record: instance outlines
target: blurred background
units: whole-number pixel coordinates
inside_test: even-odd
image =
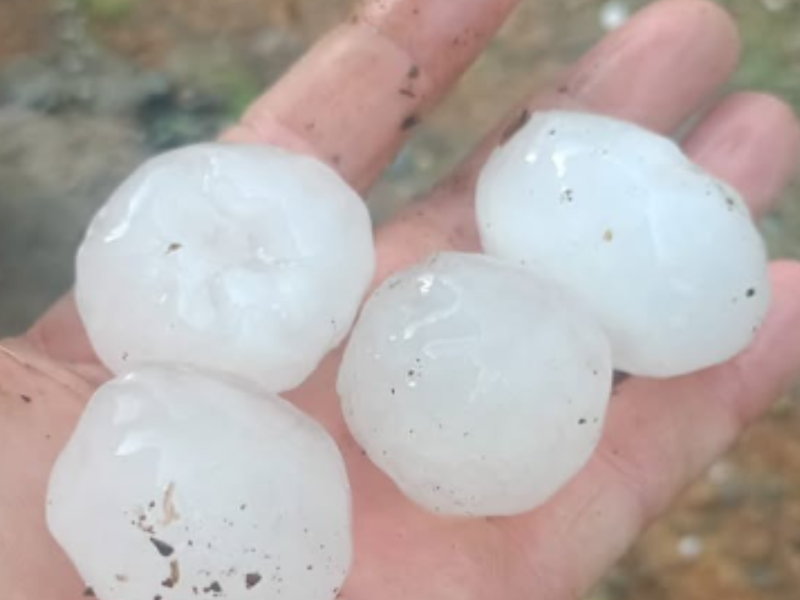
[[[73,255],[88,219],[123,177],[146,157],[172,147],[209,138],[226,125],[320,35],[347,12],[350,0],[0,0],[0,337],[18,332],[71,285]],[[800,394],[787,397],[661,519],[589,597],[593,600],[629,599],[668,600],[779,600],[800,598]],[[647,0],[523,0],[520,9],[440,111],[427,120],[372,194],[371,204],[375,218],[381,221],[448,170],[507,108],[533,85],[545,86],[557,73],[611,29],[620,25]],[[739,20],[745,43],[745,57],[733,85],[777,92],[800,110],[800,0],[720,0]],[[766,220],[763,227],[773,254],[800,258],[800,185],[790,188],[781,209]]]

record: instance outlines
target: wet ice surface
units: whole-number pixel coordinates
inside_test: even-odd
[[[89,404],[74,435],[53,471],[48,497],[48,521],[52,532],[74,563],[86,583],[100,600],[194,600],[198,598],[324,600],[335,598],[349,568],[351,559],[350,491],[344,464],[336,445],[323,428],[278,396],[265,394],[246,384],[191,370],[160,368],[143,369],[102,386]]]
[[[615,367],[632,374],[665,377],[698,370],[727,360],[744,349],[752,339],[770,306],[770,289],[764,245],[745,204],[734,190],[692,165],[672,141],[624,122],[587,114],[550,112],[534,114],[521,130],[495,152],[482,172],[477,191],[478,224],[486,252],[544,273],[577,295],[610,336]]]
[[[118,190],[93,221],[78,256],[76,292],[80,313],[101,361],[118,373],[148,362],[182,363],[237,373],[277,392],[294,387],[308,376],[324,355],[344,339],[375,269],[370,218],[363,202],[337,174],[317,160],[267,147],[204,144],[161,155],[134,173]]]
[[[553,286],[526,271],[485,256],[445,253],[389,279],[368,301],[354,329],[342,365],[338,387],[349,428],[377,466],[389,474],[407,496],[433,512],[457,515],[503,515],[523,512],[546,500],[586,462],[599,439],[612,380],[607,340],[597,327]]]

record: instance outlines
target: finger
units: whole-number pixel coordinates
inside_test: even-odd
[[[548,598],[577,598],[621,556],[650,520],[666,508],[672,499],[740,435],[744,427],[767,408],[768,404],[789,387],[800,369],[800,303],[800,263],[782,263],[774,265],[771,271],[776,303],[754,345],[744,354],[728,364],[687,377],[664,381],[634,379],[626,381],[612,405],[603,442],[589,466],[547,506],[524,517],[499,522],[519,543]]]
[[[273,88],[257,101],[245,115],[239,126],[224,136],[229,140],[268,142],[314,154],[336,167],[347,180],[362,190],[371,185],[427,111],[438,102],[451,85],[476,58],[519,0],[375,0],[362,3],[351,19],[324,38]]]
[[[731,74],[738,60],[739,44],[735,27],[729,15],[715,4],[704,0],[666,0],[652,5],[632,18],[627,25],[613,33],[590,52],[565,76],[558,91],[535,95],[526,103],[526,109],[559,108],[591,111],[622,118],[663,133],[671,131],[713,97]],[[431,202],[413,206],[382,232],[377,242],[385,259],[380,268],[382,276],[441,248],[476,250],[478,245],[472,198],[475,181],[481,166],[506,129],[520,119],[518,113],[507,118],[455,175],[435,192]],[[386,250],[396,244],[415,249],[402,255]]]
[[[771,96],[753,93],[741,93],[732,96],[720,103],[689,136],[685,142],[685,148],[695,161],[717,176],[735,173],[735,181],[731,181],[745,198],[756,216],[762,216],[767,212],[787,181],[796,170],[800,153],[800,129],[791,108],[781,101]]]

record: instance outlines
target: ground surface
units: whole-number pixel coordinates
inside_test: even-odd
[[[88,218],[123,176],[146,157],[162,149],[212,136],[348,8],[347,0],[0,0],[0,336],[19,331],[72,282],[72,255]],[[784,600],[800,595],[800,411],[796,399],[788,397],[666,515],[593,593],[592,599],[705,600]],[[507,105],[532,86],[543,85],[602,34],[600,14],[613,3],[596,0],[527,0],[496,42],[464,80],[459,90],[418,134],[374,193],[370,205],[381,220],[455,163]],[[778,91],[800,108],[800,0],[725,0],[743,25],[747,54],[736,84]],[[774,253],[800,257],[800,193],[791,189],[781,210],[764,224]],[[628,9],[644,1],[613,2]]]

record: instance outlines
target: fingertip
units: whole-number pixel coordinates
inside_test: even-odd
[[[794,108],[787,102],[779,97],[762,93],[752,93],[753,101],[759,103],[761,115],[765,122],[771,123],[774,131],[781,131],[782,147],[781,159],[778,166],[780,178],[776,183],[776,187],[767,191],[770,196],[777,196],[789,180],[796,175],[800,161],[800,122]]]
[[[738,63],[741,46],[736,24],[728,13],[707,0],[662,0],[646,7],[592,50],[567,76],[560,90],[563,96],[575,101],[586,109],[631,121],[666,134],[677,127],[698,108],[714,96],[735,70]]]
[[[714,31],[719,42],[723,42],[734,65],[737,63],[741,54],[742,42],[738,23],[732,12],[719,3],[711,0],[663,0],[661,4],[664,11],[673,11],[674,16],[689,17],[700,25]],[[659,2],[644,9],[644,11],[658,8]]]
[[[792,110],[785,102],[771,95],[753,92],[741,92],[724,99],[707,114],[705,118],[689,135],[685,141],[686,152],[699,164],[716,176],[736,187],[745,198],[756,216],[761,216],[769,210],[795,172],[800,151],[800,127]]]
[[[666,25],[665,19],[671,21],[683,21],[688,20],[696,24],[697,26],[714,30],[719,40],[725,41],[732,54],[738,56],[741,45],[741,41],[738,24],[733,14],[726,8],[719,3],[712,0],[661,0],[644,6],[637,14],[637,18],[643,19],[652,19],[662,25]]]

